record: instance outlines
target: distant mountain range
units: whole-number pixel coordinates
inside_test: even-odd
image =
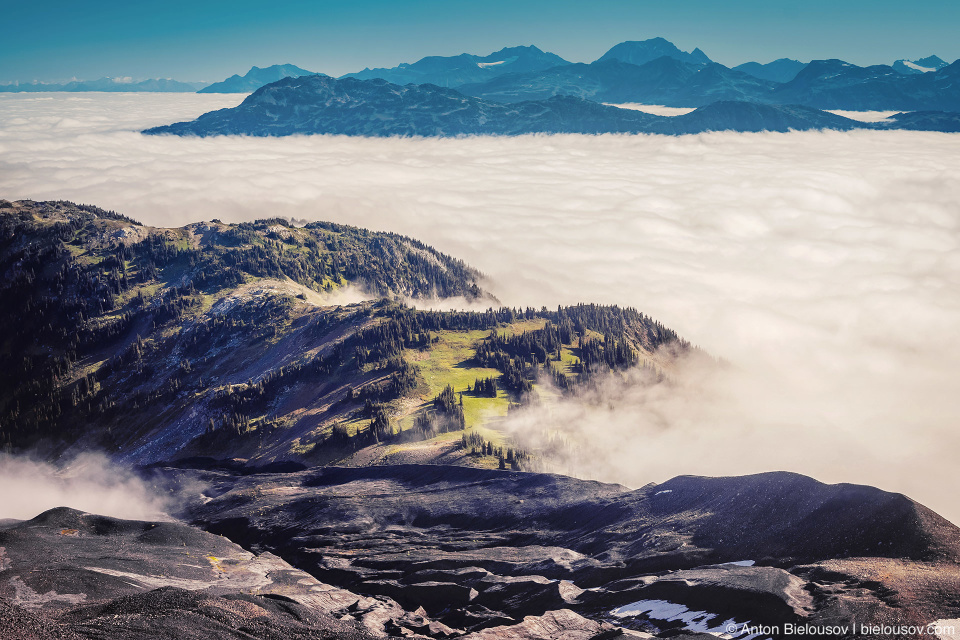
[[[274,65],[264,68],[253,66],[244,76],[234,75],[220,82],[214,83],[201,89],[196,93],[250,93],[267,84],[289,77],[296,77],[315,74],[311,72],[291,64]]]
[[[426,57],[412,64],[405,63],[393,68],[365,69],[359,72],[347,74],[341,77],[365,80],[379,78],[398,85],[415,84],[432,84],[443,87],[456,87],[469,83],[483,82],[504,74],[540,71],[571,63],[552,53],[545,52],[534,46],[519,46],[506,48],[486,56],[479,56],[466,53],[448,57],[434,56]]]
[[[506,75],[485,83],[465,85],[459,89],[468,95],[500,102],[515,102],[543,99],[555,95],[572,95],[600,102],[613,103],[629,102],[689,107],[702,106],[720,100],[737,100],[754,101],[761,100],[775,88],[776,83],[759,79],[716,63],[693,64],[666,55],[639,66],[611,58],[588,64],[577,64],[558,67],[542,72]]]
[[[799,104],[820,109],[875,110],[960,110],[960,62],[926,73],[904,75],[885,65],[860,67],[838,60],[814,61],[800,69],[791,81],[780,83],[715,63],[702,64],[685,62],[672,57],[665,56],[639,66],[615,60],[602,60],[589,64],[574,64],[538,72],[505,75],[484,83],[463,85],[460,90],[468,95],[503,102],[515,102],[544,99],[553,95],[567,94],[607,103],[631,102],[682,107],[698,107],[720,100],[741,100],[774,104]],[[784,75],[789,73],[789,65],[783,64]]]
[[[680,117],[659,116],[602,104],[576,96],[563,95],[508,104],[469,96],[452,89],[427,84],[399,86],[380,79],[364,80],[317,75],[283,79],[257,90],[236,107],[210,112],[193,121],[146,129],[146,134],[172,134],[186,136],[230,135],[281,136],[296,134],[326,134],[380,136],[520,135],[530,133],[637,133],[682,134],[721,130],[754,131],[780,131],[814,129],[899,128],[897,121],[867,124],[805,106],[719,100]],[[914,117],[902,128],[952,130],[960,120],[960,114],[937,112]],[[596,65],[625,65],[614,60]],[[712,63],[702,69],[706,73],[718,66]],[[666,60],[662,58],[644,67]]]
[[[183,82],[170,79],[151,79],[134,82],[125,78],[111,78],[105,77],[97,80],[87,81],[73,81],[66,83],[22,83],[0,84],[0,92],[177,92],[188,93],[195,92],[207,83]]]
[[[532,46],[509,47],[485,56],[464,53],[456,56],[431,56],[390,68],[366,69],[340,77],[362,80],[380,79],[399,86],[433,84],[486,100],[507,103],[534,101],[562,95],[613,104],[631,102],[681,107],[700,107],[719,101],[741,101],[774,104],[798,104],[819,109],[858,110],[960,110],[960,86],[956,81],[958,63],[950,64],[934,55],[916,60],[898,60],[891,65],[858,66],[839,60],[816,60],[809,63],[783,58],[767,63],[749,62],[730,68],[712,61],[700,48],[685,52],[667,40],[659,37],[641,41],[628,41],[617,44],[592,63],[571,63],[557,55]],[[249,93],[284,78],[314,75],[309,71],[289,63],[261,68],[254,66],[244,76],[236,75],[211,85],[163,80],[134,82],[108,78],[62,84],[35,83],[0,85],[0,91],[195,91],[202,93]]]

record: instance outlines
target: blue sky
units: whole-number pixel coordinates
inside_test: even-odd
[[[92,79],[104,76],[159,77],[214,81],[251,67],[287,62],[335,76],[373,66],[392,66],[428,55],[485,54],[506,46],[531,43],[573,61],[593,61],[617,42],[663,36],[687,51],[699,46],[713,59],[730,67],[749,60],[840,58],[863,65],[936,54],[950,62],[960,57],[960,1],[936,0],[920,4],[887,0],[688,0],[680,2],[637,0],[600,0],[594,3],[570,0],[410,0],[361,0],[342,2],[293,0],[257,1],[113,0],[85,2],[53,0],[4,4],[4,41],[0,53],[0,82],[37,80]]]

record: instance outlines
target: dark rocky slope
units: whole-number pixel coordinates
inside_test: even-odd
[[[390,600],[365,598],[320,582],[268,553],[257,557],[225,539],[179,523],[120,520],[58,507],[30,520],[0,527],[0,609],[3,613],[0,631],[1,638],[123,638],[228,639],[254,637],[267,639],[350,638],[357,640],[383,635],[383,623],[390,618],[402,618],[402,610]]]
[[[862,625],[924,626],[960,615],[956,593],[960,586],[960,530],[907,497],[857,485],[826,485],[796,474],[774,473],[725,478],[682,477],[638,490],[559,476],[453,467],[408,465],[359,468],[319,468],[268,474],[249,469],[154,467],[154,481],[181,484],[186,503],[181,514],[210,533],[179,523],[117,520],[59,508],[30,520],[0,525],[0,637],[87,638],[304,638],[433,637],[596,640],[622,636],[694,638],[705,632],[746,639],[751,625],[779,628],[759,636],[817,638],[825,634],[786,632],[786,625],[849,627],[847,638],[925,638],[925,632],[862,633]]]
[[[858,623],[930,622],[960,614],[960,603],[945,594],[960,585],[960,529],[906,497],[858,485],[826,485],[796,474],[774,473],[728,478],[683,477],[637,490],[558,476],[438,467],[397,466],[353,469],[329,468],[286,474],[242,476],[225,472],[171,471],[181,477],[209,482],[208,499],[194,503],[184,514],[202,527],[259,550],[269,550],[327,582],[363,593],[386,594],[411,606],[420,605],[447,625],[475,630],[564,608],[594,620],[665,630],[671,625],[657,613],[616,615],[613,611],[635,602],[665,601],[714,615],[715,624],[728,617],[768,624],[841,622]]]

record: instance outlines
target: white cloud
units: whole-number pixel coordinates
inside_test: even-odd
[[[881,122],[886,120],[891,116],[902,112],[899,111],[857,111],[835,110],[828,110],[830,113],[851,119],[866,122]]]
[[[29,519],[51,508],[66,506],[91,513],[129,519],[170,519],[165,513],[173,497],[163,495],[129,470],[111,463],[102,453],[82,453],[64,464],[54,465],[46,462],[0,454],[0,484],[3,488],[3,496],[0,502],[0,518]]]
[[[151,224],[172,225],[214,218],[237,220],[276,215],[328,220],[409,234],[469,262],[490,276],[494,293],[508,304],[541,306],[591,301],[636,306],[711,352],[735,363],[734,374],[708,379],[670,398],[651,398],[637,389],[619,389],[624,404],[612,411],[562,406],[572,425],[584,411],[619,445],[607,467],[632,486],[682,473],[728,474],[781,468],[809,473],[823,480],[867,483],[905,493],[960,522],[953,494],[960,399],[960,135],[917,132],[812,132],[781,134],[716,133],[676,138],[653,136],[540,136],[457,139],[355,139],[340,137],[295,137],[282,139],[142,137],[132,129],[193,117],[204,110],[239,102],[243,96],[149,95],[0,96],[0,197],[72,200],[115,209]],[[644,410],[652,405],[662,418],[651,424]]]

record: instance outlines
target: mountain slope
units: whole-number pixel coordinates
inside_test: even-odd
[[[432,84],[443,87],[456,87],[468,83],[481,82],[506,73],[518,73],[544,70],[556,66],[570,64],[565,60],[552,53],[542,51],[534,46],[506,47],[486,56],[479,56],[466,53],[450,57],[434,56],[426,57],[414,63],[401,65],[388,69],[365,69],[359,72],[344,75],[343,78],[355,78],[363,80],[382,79],[397,85],[416,84]]]
[[[283,64],[281,65],[272,65],[266,68],[252,67],[244,76],[234,75],[222,81],[211,84],[201,89],[196,93],[250,93],[267,84],[289,77],[296,77],[315,74],[291,64]]]
[[[211,426],[246,427],[265,403],[248,403],[229,386],[270,377],[289,385],[294,378],[315,380],[340,367],[344,376],[331,381],[333,390],[401,375],[407,369],[383,355],[365,356],[372,363],[384,360],[382,368],[370,372],[356,366],[354,332],[370,323],[370,306],[340,307],[340,300],[387,296],[483,298],[477,271],[414,240],[400,236],[323,223],[296,229],[280,219],[239,225],[203,223],[172,230],[143,227],[114,213],[65,203],[0,202],[0,269],[4,274],[0,303],[7,310],[0,345],[0,441],[6,447],[65,447],[80,439],[142,460],[153,451],[174,451]],[[209,405],[202,420],[197,408]]]
[[[54,508],[24,522],[0,525],[0,630],[0,638],[28,638],[31,627],[37,629],[38,640],[51,638],[198,639],[232,640],[243,637],[300,640],[337,638],[367,640],[383,635],[383,628],[371,619],[379,614],[396,615],[397,605],[389,601],[362,604],[362,597],[320,582],[271,554],[255,555],[224,538],[180,523],[124,520],[79,512],[68,508]],[[355,618],[344,614],[347,608],[359,604]],[[8,616],[17,626],[7,627]]]
[[[7,311],[0,332],[0,447],[52,457],[64,452],[103,449],[121,459],[142,463],[185,456],[363,464],[391,457],[446,460],[468,465],[520,467],[524,456],[484,425],[535,394],[541,377],[563,390],[602,372],[640,366],[654,385],[673,356],[691,349],[671,331],[635,310],[587,305],[551,310],[489,309],[483,312],[436,312],[411,309],[391,297],[461,297],[473,302],[497,302],[478,287],[480,273],[408,237],[319,222],[296,228],[281,219],[229,225],[214,221],[173,229],[146,228],[116,214],[71,203],[0,202],[0,303]]]

